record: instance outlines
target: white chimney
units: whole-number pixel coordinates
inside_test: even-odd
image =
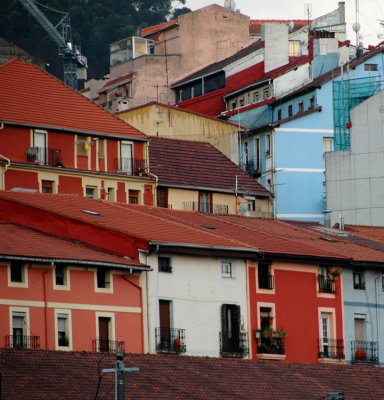
[[[284,24],[276,23],[267,23],[262,25],[261,39],[264,41],[264,72],[267,72],[282,66],[288,64],[289,60],[288,51],[288,25]]]

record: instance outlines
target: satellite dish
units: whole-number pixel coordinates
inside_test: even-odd
[[[233,11],[235,11],[236,7],[235,1],[233,0],[225,0],[224,3],[224,7],[229,9]]]
[[[352,26],[352,30],[355,32],[359,32],[361,27],[361,26],[359,22],[355,22]]]

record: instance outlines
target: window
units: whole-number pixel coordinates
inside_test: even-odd
[[[255,211],[255,200],[247,199],[247,211],[251,212]]]
[[[80,156],[87,156],[88,154],[89,143],[88,142],[87,137],[85,137],[79,136],[77,142],[77,155]]]
[[[85,196],[87,198],[97,198],[96,195],[96,187],[90,186],[86,186],[86,190],[84,191],[86,191]]]
[[[232,104],[231,108],[232,106],[232,110],[236,109],[237,105],[237,101],[233,101]]]
[[[328,267],[324,266],[320,266],[318,272],[318,282],[319,292],[322,293],[328,293],[330,294],[335,293],[335,283],[331,276],[330,272]]]
[[[315,97],[313,96],[312,95],[309,99],[309,103],[310,103],[309,107],[311,108],[315,107]]]
[[[221,71],[206,78],[204,78],[204,93],[208,93],[225,87],[225,72]]]
[[[69,343],[68,324],[68,315],[59,313],[57,315],[57,343],[58,347],[69,347]]]
[[[157,207],[168,208],[168,192],[167,188],[157,187]]]
[[[54,181],[44,180],[42,180],[42,193],[54,193]]]
[[[298,112],[300,113],[304,111],[304,103],[301,99],[301,101],[299,101],[298,106]]]
[[[107,190],[107,200],[113,202],[115,201],[115,189],[111,187],[110,186]]]
[[[364,70],[367,71],[377,71],[378,69],[378,64],[364,64]]]
[[[129,204],[139,204],[139,191],[137,190],[129,190],[128,196],[129,198]]]
[[[11,347],[16,347],[21,348],[26,347],[27,341],[26,334],[25,329],[26,331],[26,313],[22,312],[18,312],[14,311],[13,313],[12,311],[12,340]]]
[[[33,146],[35,158],[33,161],[35,161],[42,165],[46,164],[47,156],[46,157],[47,145],[47,135],[45,131],[39,131],[35,130],[33,136]]]
[[[326,152],[333,151],[333,138],[331,137],[324,137],[323,140],[323,151]]]
[[[97,273],[97,288],[107,289],[111,287],[111,276],[110,271],[103,269],[98,269],[96,275]]]
[[[256,138],[255,139],[255,144],[254,151],[255,155],[254,156],[255,162],[254,169],[255,169],[254,173],[260,171],[260,138],[258,137]]]
[[[299,56],[301,55],[301,42],[298,40],[291,40],[288,42],[289,46],[289,55],[290,57]]]
[[[271,149],[271,136],[272,135],[268,134],[266,136],[265,150],[265,154],[268,156],[270,155]]]
[[[10,268],[10,270],[11,282],[20,283],[22,283],[24,279],[23,274],[23,268],[24,268],[21,262],[12,262]]]
[[[259,102],[259,92],[254,92],[253,95],[253,101],[254,103]]]
[[[263,91],[263,98],[264,100],[268,99],[269,95],[269,88],[267,87],[268,88],[264,88]]]
[[[260,328],[261,330],[265,330],[272,327],[273,323],[272,308],[270,307],[260,307]]]
[[[221,266],[221,273],[222,277],[227,278],[233,278],[234,276],[234,269],[232,263],[228,261],[222,261]]]
[[[133,170],[132,164],[133,156],[133,148],[132,143],[128,142],[122,141],[120,145],[120,166],[119,170],[128,174],[131,175]]]
[[[55,285],[58,286],[67,286],[68,284],[68,270],[66,265],[62,264],[57,264],[55,267]]]
[[[282,111],[283,110],[279,109],[277,111],[277,120],[281,120],[282,118]]]
[[[158,268],[159,272],[161,272],[172,273],[171,258],[169,257],[158,257]]]
[[[221,329],[222,327],[221,336],[221,354],[225,356],[225,353],[241,353],[243,350],[243,345],[240,338],[240,331],[241,319],[240,306],[236,305],[228,304],[223,304],[221,307]]]
[[[365,290],[365,285],[364,272],[362,271],[353,271],[353,285],[354,289],[363,290]]]
[[[290,105],[288,107],[288,115],[289,117],[293,115],[293,107],[294,106]]]
[[[242,107],[244,106],[245,102],[244,98],[240,98],[242,99],[239,99],[239,106]]]
[[[199,192],[199,211],[205,213],[210,213],[212,209],[211,194],[208,192]]]
[[[273,289],[274,287],[273,277],[271,273],[270,272],[270,265],[267,263],[260,263],[259,261],[258,268],[258,287],[261,289]]]

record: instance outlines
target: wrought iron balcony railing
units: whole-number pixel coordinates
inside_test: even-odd
[[[318,341],[319,348],[319,352],[318,357],[320,358],[337,359],[342,360],[345,358],[344,347],[344,343],[343,339],[334,339],[320,338]]]
[[[61,159],[61,149],[54,149],[43,147],[28,147],[26,150],[27,157],[27,161],[37,163],[43,165],[58,167],[63,167]]]
[[[125,350],[125,342],[123,341],[116,341],[98,338],[97,338],[93,340],[93,347],[94,351],[99,352],[115,352],[120,349],[124,352]]]
[[[378,343],[371,341],[351,341],[351,359],[352,363],[378,364]]]
[[[257,354],[270,354],[285,355],[285,337],[281,335],[277,334],[261,334],[257,341]]]
[[[249,352],[248,336],[248,332],[240,332],[237,340],[234,338],[229,338],[221,332],[219,333],[220,345],[220,353],[222,357],[239,357],[237,358],[245,357]]]
[[[198,211],[203,213],[212,214],[228,214],[228,206],[208,203],[198,202],[184,202],[183,204],[185,212],[186,211]]]
[[[124,158],[116,158],[115,161],[115,167],[118,172],[123,173],[127,173],[125,174],[130,175],[137,176],[146,175],[148,171],[147,167],[147,163],[146,160],[142,159],[137,159],[122,157]]]
[[[161,353],[186,353],[185,329],[168,328],[159,327],[155,329],[156,352]]]
[[[6,335],[5,338],[6,347],[9,348],[18,348],[39,349],[40,347],[40,336],[36,336],[14,335]]]
[[[335,281],[326,277],[322,275],[319,275],[318,277],[319,291],[321,293],[335,293]]]

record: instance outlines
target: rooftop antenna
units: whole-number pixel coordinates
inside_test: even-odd
[[[233,11],[235,11],[236,7],[235,1],[233,0],[225,0],[224,3],[224,7],[229,9]]]
[[[115,400],[125,400],[125,386],[124,375],[126,371],[130,373],[139,371],[139,368],[135,367],[130,367],[126,368],[124,365],[124,359],[123,361],[124,354],[123,349],[119,348],[116,353],[116,363],[114,368],[103,369],[102,372],[103,374],[108,373],[115,373]]]
[[[356,51],[358,51],[359,45],[360,45],[359,40],[360,35],[359,34],[361,26],[359,22],[359,0],[355,0],[355,21],[353,25],[352,26],[352,30],[355,32],[356,36]]]

